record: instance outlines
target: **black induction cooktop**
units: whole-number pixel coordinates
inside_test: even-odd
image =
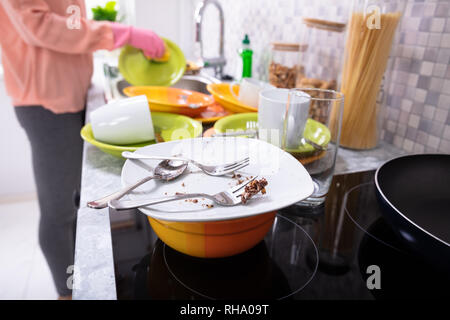
[[[413,252],[401,242],[382,217],[377,203],[373,181],[374,171],[335,176],[325,204],[316,209],[305,209],[295,205],[279,211],[273,226],[262,242],[246,252],[229,258],[205,259],[188,256],[172,249],[159,240],[149,225],[145,216],[138,212],[132,213],[128,219],[112,222],[112,237],[118,299],[190,300],[245,299],[292,300],[309,299],[358,299],[441,298],[446,296],[450,283],[450,271],[439,268]],[[111,215],[122,214],[111,211]]]

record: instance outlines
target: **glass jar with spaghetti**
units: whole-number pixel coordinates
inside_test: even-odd
[[[396,42],[395,37],[399,28],[401,16],[405,6],[406,0],[354,0],[351,14],[347,29],[345,52],[340,90],[345,96],[345,104],[342,122],[341,141],[341,146],[356,149],[371,149],[377,146],[380,138],[382,119],[389,85],[391,65],[390,55]]]
[[[345,29],[346,23],[325,20],[309,17],[304,17],[301,38],[301,43],[308,43],[308,48],[299,54],[300,60],[300,64],[304,65],[303,72],[297,73],[296,84],[296,88],[311,88],[329,90],[337,90],[339,78],[341,71],[344,53]],[[310,109],[310,117],[315,120],[320,121],[324,121],[327,117],[327,108],[323,106],[320,101],[313,101],[314,103]],[[321,94],[321,90],[311,91],[313,93]]]

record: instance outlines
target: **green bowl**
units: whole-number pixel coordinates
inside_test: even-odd
[[[186,67],[186,61],[183,53],[177,45],[168,39],[163,38],[166,45],[167,50],[170,50],[170,57],[168,61],[163,63],[153,61],[147,58],[140,49],[128,45],[123,48],[120,54],[118,67],[121,74],[129,83],[135,86],[170,86],[176,83],[184,74]]]
[[[247,128],[247,122],[258,122],[258,113],[253,112],[251,113],[243,113],[230,115],[219,120],[215,123],[214,128],[217,133],[223,133],[230,130],[235,131],[245,131]],[[323,124],[312,119],[308,119],[305,126],[304,137],[318,145],[325,147],[330,142],[331,134],[328,128]],[[307,154],[316,152],[315,148],[309,144],[305,144],[294,150],[285,150],[292,154]]]
[[[171,141],[175,140],[199,137],[202,133],[202,124],[194,119],[181,115],[167,113],[153,112],[151,114],[155,132],[155,134],[160,136],[163,141]],[[142,147],[156,143],[154,140],[142,143],[123,145],[115,145],[106,143],[96,140],[93,134],[92,128],[90,123],[87,123],[82,129],[80,133],[83,140],[97,147],[104,152],[120,158],[122,158],[122,152],[126,151],[133,152]]]

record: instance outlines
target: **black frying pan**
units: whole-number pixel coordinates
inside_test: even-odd
[[[400,157],[386,162],[376,171],[375,180],[377,195],[382,208],[383,215],[392,228],[410,247],[430,260],[435,265],[450,269],[450,155],[440,154],[425,154],[421,155],[412,155]]]

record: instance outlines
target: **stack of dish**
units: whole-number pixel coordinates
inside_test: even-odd
[[[207,85],[207,90],[212,96],[193,91],[168,87],[179,81],[186,71],[186,60],[180,48],[170,40],[164,39],[168,53],[168,60],[164,62],[148,59],[141,50],[127,45],[122,51],[119,60],[119,69],[124,78],[133,86],[124,89],[124,94],[130,97],[145,94],[149,101],[149,106],[152,111],[182,114],[188,116],[205,123],[213,122],[233,113],[257,112],[258,97],[259,91],[271,85],[254,79],[244,79],[239,83],[215,83]]]
[[[230,83],[208,84],[207,89],[210,95],[190,90],[170,87],[179,81],[186,71],[186,60],[183,53],[177,45],[168,39],[163,39],[168,51],[165,55],[168,59],[159,61],[147,58],[141,50],[127,45],[122,49],[119,59],[119,69],[125,80],[132,85],[123,90],[124,94],[130,98],[146,97],[152,120],[149,125],[155,132],[149,136],[150,139],[135,141],[131,140],[124,143],[121,138],[121,124],[117,125],[109,121],[107,125],[103,124],[99,127],[115,127],[114,139],[99,139],[99,135],[95,136],[95,125],[87,124],[81,131],[82,138],[107,153],[120,157],[123,151],[134,151],[138,148],[159,142],[185,138],[194,138],[202,135],[202,123],[211,123],[219,120],[234,113],[251,112],[256,112],[259,91],[267,85],[259,81],[251,79],[245,79],[239,83]],[[125,116],[129,118],[134,111],[130,110]],[[176,133],[184,129],[182,136],[178,137]],[[119,120],[123,124],[124,120]]]
[[[155,139],[138,143],[122,144],[105,142],[95,138],[93,132],[91,123],[86,124],[81,131],[81,137],[87,142],[97,147],[102,151],[117,157],[122,158],[122,152],[126,151],[133,152],[142,147],[161,142],[170,141],[187,138],[193,138],[201,136],[203,128],[201,123],[192,119],[192,118],[181,115],[157,112],[152,112],[151,116],[155,133]],[[183,132],[183,135],[179,136],[177,132]]]
[[[174,249],[191,256],[205,258],[219,258],[238,254],[252,248],[263,239],[274,223],[277,210],[289,206],[310,196],[315,189],[312,180],[305,167],[290,154],[265,141],[235,137],[196,138],[202,135],[202,122],[218,120],[214,128],[220,133],[228,128],[243,129],[248,121],[256,122],[258,89],[250,90],[251,84],[247,79],[239,84],[212,84],[207,87],[212,96],[188,90],[167,87],[178,81],[184,73],[186,62],[182,53],[176,45],[165,39],[166,46],[170,52],[168,60],[159,62],[147,59],[140,50],[126,46],[120,56],[119,69],[126,80],[133,85],[123,90],[128,98],[115,101],[91,112],[91,122],[82,129],[81,137],[107,153],[120,157],[124,151],[140,151],[133,156],[172,157],[176,156],[190,159],[188,169],[174,180],[152,179],[141,184],[127,195],[128,200],[123,200],[121,209],[129,209],[125,203],[137,201],[139,210],[148,216],[149,222],[160,239]],[[147,177],[161,160],[128,158],[123,167],[121,176],[123,186],[129,186]],[[208,174],[195,168],[192,163],[204,162],[208,167],[220,164],[229,168],[231,162],[245,158],[245,167],[232,167],[233,173],[219,176]],[[324,139],[329,142],[329,137],[320,137],[313,141],[319,144]],[[175,197],[171,203],[161,199],[168,196]],[[109,207],[120,210],[112,201],[108,201]],[[312,136],[315,132],[316,124],[310,124]],[[243,115],[225,115],[243,112],[250,112]],[[160,199],[156,204],[153,198]]]
[[[147,96],[149,106],[151,111],[164,112],[179,114],[191,117],[203,123],[208,123],[216,121],[231,113],[227,111],[215,101],[213,97],[199,92],[183,89],[166,87],[150,86],[130,86],[123,90],[124,94],[130,97],[141,95]]]
[[[130,97],[142,95],[146,95],[148,99],[150,108],[152,112],[164,112],[184,115],[205,123],[213,122],[229,114],[221,105],[215,102],[213,97],[202,93],[189,90],[174,88],[169,88],[181,79],[186,70],[186,61],[183,53],[177,45],[168,39],[164,39],[168,52],[168,57],[167,61],[157,61],[147,58],[140,49],[129,46],[123,47],[119,60],[119,70],[126,81],[133,85],[124,89],[124,94]]]
[[[249,165],[239,170],[232,176],[213,176],[206,174],[190,164],[186,173],[171,181],[152,180],[140,186],[128,194],[128,201],[138,201],[163,198],[176,194],[195,194],[204,193],[213,194],[236,186],[251,177],[265,178],[268,182],[267,193],[255,195],[248,203],[231,206],[221,206],[199,195],[194,201],[181,200],[139,207],[140,211],[147,216],[152,228],[161,240],[174,249],[188,255],[203,258],[214,258],[225,257],[241,253],[253,247],[262,240],[273,224],[277,210],[293,204],[306,198],[312,194],[314,187],[310,176],[304,167],[288,153],[266,142],[255,139],[215,137],[168,142],[144,147],[137,152],[141,155],[163,156],[179,154],[183,157],[197,161],[208,159],[208,164],[228,163],[247,157],[249,158]],[[123,186],[129,186],[149,174],[147,168],[155,168],[161,160],[132,160],[128,159],[122,169],[121,178]]]
[[[234,113],[253,112],[257,112],[258,110],[257,108],[248,105],[240,101],[235,97],[239,95],[240,87],[239,85],[235,85],[231,86],[227,83],[221,83],[217,84],[209,84],[206,89],[212,94],[215,100],[225,108],[230,111]]]
[[[230,83],[212,84],[208,85],[207,90],[213,95],[215,100],[231,112],[235,113],[256,112],[258,111],[259,98],[260,92],[266,89],[274,89],[275,87],[265,82],[252,78],[244,78],[238,83],[234,82]]]
[[[248,127],[253,127],[253,131],[257,131],[258,115],[257,113],[252,112],[248,113],[234,114],[219,120],[215,123],[214,127],[204,132],[204,137],[210,137],[219,134],[235,132],[251,132]],[[331,139],[331,134],[329,129],[324,124],[309,118],[306,123],[304,134],[305,138],[306,138],[317,146],[326,147]],[[325,151],[321,151],[311,145],[311,144],[306,143],[295,150],[286,150],[304,165],[312,162],[321,158],[325,155]],[[244,133],[242,136],[245,137]],[[250,126],[249,124],[254,124]]]

